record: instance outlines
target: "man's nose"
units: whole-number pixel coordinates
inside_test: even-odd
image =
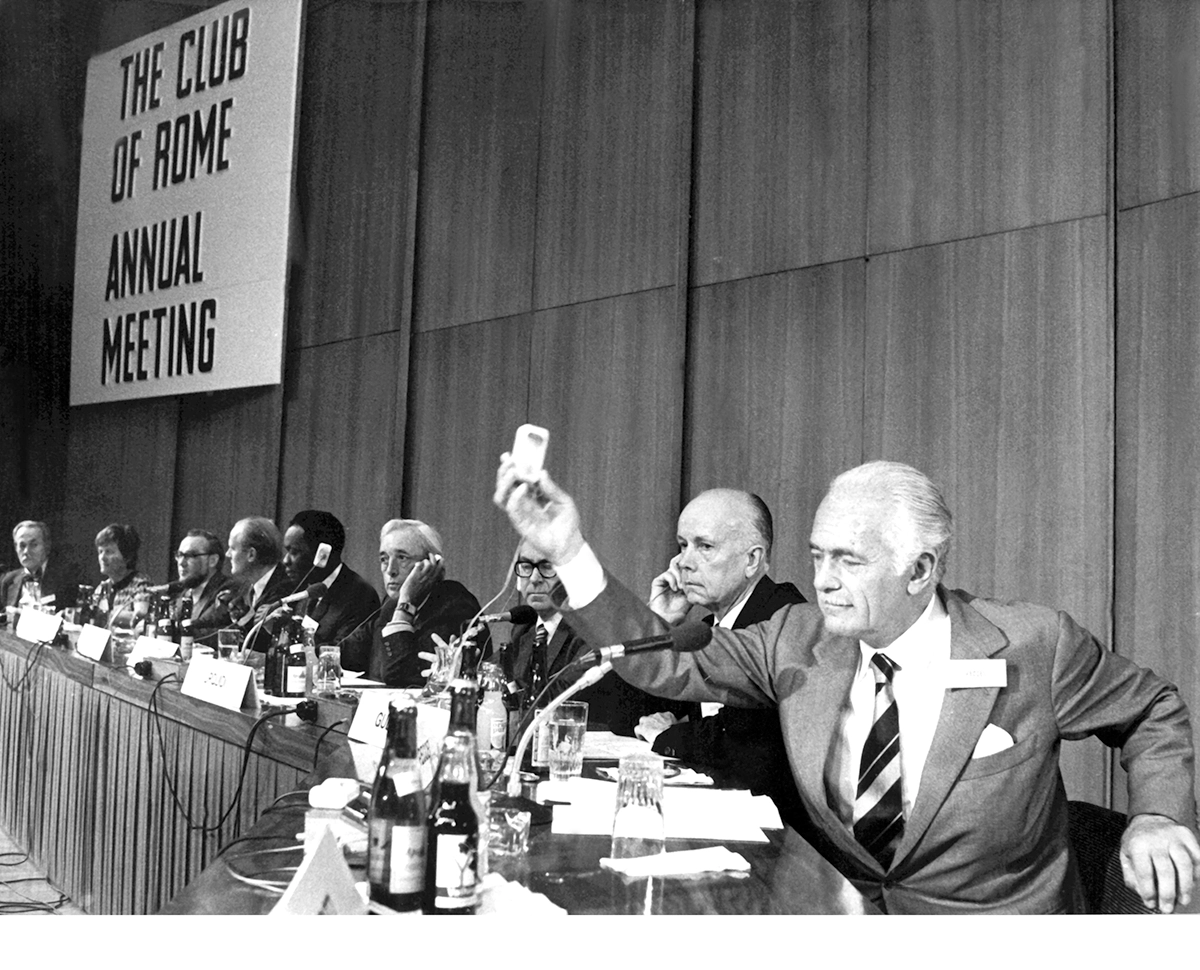
[[[835,569],[827,559],[820,559],[814,565],[814,588],[821,590],[831,590],[836,588],[839,584]]]

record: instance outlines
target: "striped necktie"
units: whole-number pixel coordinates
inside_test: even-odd
[[[541,668],[544,676],[548,676],[547,663],[548,631],[545,625],[540,621],[537,622],[534,644],[534,657]]]
[[[871,660],[876,687],[873,724],[862,751],[853,817],[853,831],[856,839],[878,860],[885,870],[889,868],[904,827],[901,775],[898,709],[893,692],[892,679],[898,666],[881,653],[875,653]]]

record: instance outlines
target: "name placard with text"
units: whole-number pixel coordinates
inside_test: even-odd
[[[252,668],[199,655],[191,660],[180,691],[185,695],[208,702],[228,710],[235,711],[255,707],[257,702]]]

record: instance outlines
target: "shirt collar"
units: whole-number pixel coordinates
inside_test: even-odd
[[[545,627],[547,632],[547,640],[551,640],[554,636],[562,619],[562,614],[556,612],[547,620],[543,620],[540,616],[536,623]]]
[[[721,620],[713,625],[727,629],[733,629],[735,623],[746,603],[763,577],[760,576],[758,580],[748,586]]]
[[[948,658],[950,653],[949,616],[936,590],[918,619],[894,641],[881,651],[877,651],[860,640],[860,673],[870,665],[871,658],[876,652],[882,652],[897,665],[901,671],[928,666],[937,660]]]
[[[258,601],[261,597],[277,566],[272,566],[272,568],[262,575],[251,587],[252,594],[251,601],[251,605],[256,605]]]
[[[327,591],[331,588],[336,579],[340,573],[343,563],[339,562],[333,571],[320,582],[325,586]]]

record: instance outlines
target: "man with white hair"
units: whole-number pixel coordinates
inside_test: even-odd
[[[951,516],[937,487],[916,469],[893,462],[871,462],[835,478],[817,511],[810,536],[818,605],[786,606],[767,621],[738,632],[714,629],[712,642],[698,653],[649,652],[614,662],[621,676],[646,690],[684,699],[778,705],[793,776],[815,829],[813,844],[884,911],[897,913],[1076,912],[1084,903],[1069,845],[1067,800],[1059,768],[1060,741],[1092,735],[1121,750],[1129,788],[1129,821],[1120,848],[1125,880],[1147,904],[1168,912],[1189,902],[1200,861],[1195,825],[1193,750],[1187,711],[1173,685],[1107,650],[1064,613],[1033,605],[987,600],[941,586],[952,532]],[[570,620],[591,642],[612,643],[663,631],[664,622],[606,572],[584,541],[573,500],[544,475],[535,483],[523,482],[509,456],[502,457],[495,498],[521,535],[555,566],[574,608]]]
[[[479,602],[461,583],[444,579],[443,542],[435,529],[417,519],[392,519],[381,528],[379,560],[386,598],[380,610],[368,652],[357,643],[345,643],[342,648],[342,667],[352,670],[365,670],[369,678],[382,681],[390,687],[412,687],[424,685],[425,679],[421,673],[425,665],[417,654],[435,652],[434,634],[446,641],[459,634],[479,611]]]
[[[51,539],[49,527],[42,521],[25,520],[17,524],[12,531],[14,549],[21,566],[0,576],[0,603],[4,606],[32,605],[35,589],[39,602],[50,602],[56,610],[74,606],[80,579],[80,569],[74,564],[64,562],[57,558],[51,560]]]

